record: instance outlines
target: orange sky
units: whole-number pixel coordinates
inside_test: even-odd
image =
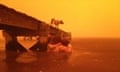
[[[38,19],[46,22],[49,23],[51,18],[53,18],[53,17],[57,19],[63,19],[63,20],[65,24],[60,26],[60,28],[61,28],[68,31],[72,32],[74,38],[75,37],[120,37],[120,1],[118,0],[0,0],[0,3],[8,6],[17,10],[25,13],[34,17]]]

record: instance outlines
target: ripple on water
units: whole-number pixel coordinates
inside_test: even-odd
[[[32,53],[27,52],[25,53],[20,54],[16,59],[16,62],[21,63],[29,63],[37,61],[37,59],[36,55]]]

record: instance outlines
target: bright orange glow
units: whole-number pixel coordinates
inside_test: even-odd
[[[72,32],[73,36],[76,37],[120,37],[120,1],[118,0],[0,0],[0,4],[1,3],[17,10],[25,13],[43,21],[50,23],[50,19],[54,17],[54,18],[58,19],[62,19],[63,20],[65,24],[60,26],[60,28],[61,28],[68,31]]]

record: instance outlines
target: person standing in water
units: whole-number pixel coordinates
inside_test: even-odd
[[[37,43],[30,48],[29,49],[33,51],[46,52],[47,50],[48,38],[47,36],[36,36],[37,40]]]

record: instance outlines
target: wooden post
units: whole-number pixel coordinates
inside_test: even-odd
[[[13,35],[15,34],[9,31],[5,30],[3,31],[3,35],[5,39],[5,43],[6,55],[6,61],[10,62],[8,61],[14,61],[17,57],[19,54],[18,52],[23,52],[27,51],[24,47],[17,42],[17,38],[16,35]]]
[[[14,49],[14,46],[13,48],[11,42],[15,39],[14,36],[11,35],[8,31],[4,30],[3,33],[3,35],[5,39],[5,43],[6,57],[6,62],[13,61],[16,59],[17,55],[17,49]]]
[[[27,50],[23,47],[23,46],[18,43],[16,35],[14,35],[14,33],[10,31],[4,30],[3,33],[3,35],[5,39],[5,45],[6,51],[11,51],[18,52],[16,51],[23,52]]]

